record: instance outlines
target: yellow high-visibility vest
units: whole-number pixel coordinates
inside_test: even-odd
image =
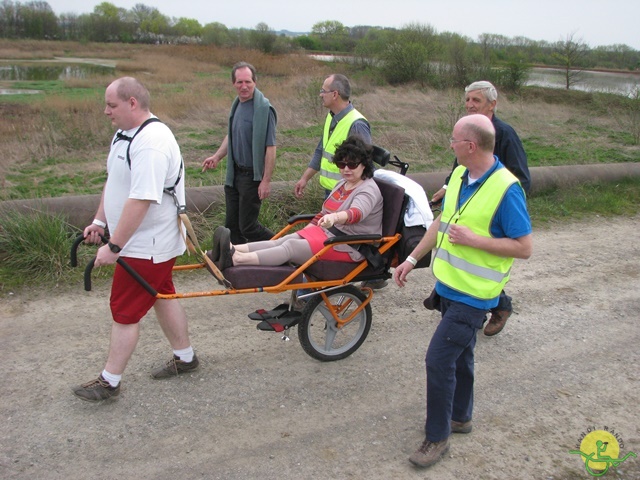
[[[367,120],[364,116],[354,108],[348,113],[338,122],[330,136],[329,135],[330,126],[332,118],[331,114],[328,114],[325,123],[323,137],[323,150],[320,169],[320,185],[327,190],[332,190],[336,184],[342,177],[337,166],[333,163],[332,159],[338,146],[344,142],[347,138],[352,124],[357,120],[362,119]]]
[[[448,229],[452,223],[469,227],[474,233],[486,237],[492,237],[490,230],[492,221],[504,196],[511,185],[519,182],[515,176],[504,167],[493,172],[470,198],[458,210],[459,196],[462,185],[462,177],[466,168],[460,165],[452,174],[448,188],[436,244],[438,248],[433,264],[433,275],[442,283],[452,289],[481,300],[497,298],[508,280],[514,259],[493,254],[473,247],[449,243]]]

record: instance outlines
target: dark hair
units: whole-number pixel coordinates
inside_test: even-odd
[[[233,65],[231,74],[232,82],[233,83],[235,83],[236,79],[236,73],[238,69],[243,68],[247,68],[251,71],[252,77],[253,82],[255,83],[257,79],[257,76],[255,67],[247,62],[242,61]]]
[[[368,144],[360,135],[351,135],[341,144],[337,148],[333,158],[333,162],[349,160],[355,160],[360,162],[363,164],[364,168],[362,175],[362,179],[372,178],[374,173],[374,168],[372,159],[373,149],[372,145]]]

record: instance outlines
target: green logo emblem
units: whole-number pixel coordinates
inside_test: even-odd
[[[619,458],[621,448],[624,447],[621,436],[613,430],[606,427],[602,430],[597,430],[591,426],[580,438],[579,443],[576,450],[569,451],[570,454],[577,454],[581,456],[585,464],[585,468],[588,473],[596,478],[605,475],[611,467],[617,467],[629,458],[638,456],[633,452],[627,453],[623,458]]]

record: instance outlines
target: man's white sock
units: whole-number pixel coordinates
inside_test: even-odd
[[[102,377],[107,381],[108,381],[112,388],[113,387],[117,387],[121,380],[122,375],[118,375],[110,373],[105,369],[102,373]]]
[[[173,350],[174,355],[180,358],[180,360],[184,362],[189,363],[193,361],[194,353],[192,346],[186,347],[188,348],[177,350]]]

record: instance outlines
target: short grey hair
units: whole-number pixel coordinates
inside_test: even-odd
[[[333,77],[330,88],[338,92],[339,95],[343,100],[348,101],[351,95],[351,88],[350,83],[347,77],[341,74],[333,74],[328,77]]]
[[[465,88],[465,93],[478,90],[482,91],[485,98],[487,100],[490,102],[497,101],[498,96],[498,92],[493,84],[487,81],[477,81],[472,83]]]

